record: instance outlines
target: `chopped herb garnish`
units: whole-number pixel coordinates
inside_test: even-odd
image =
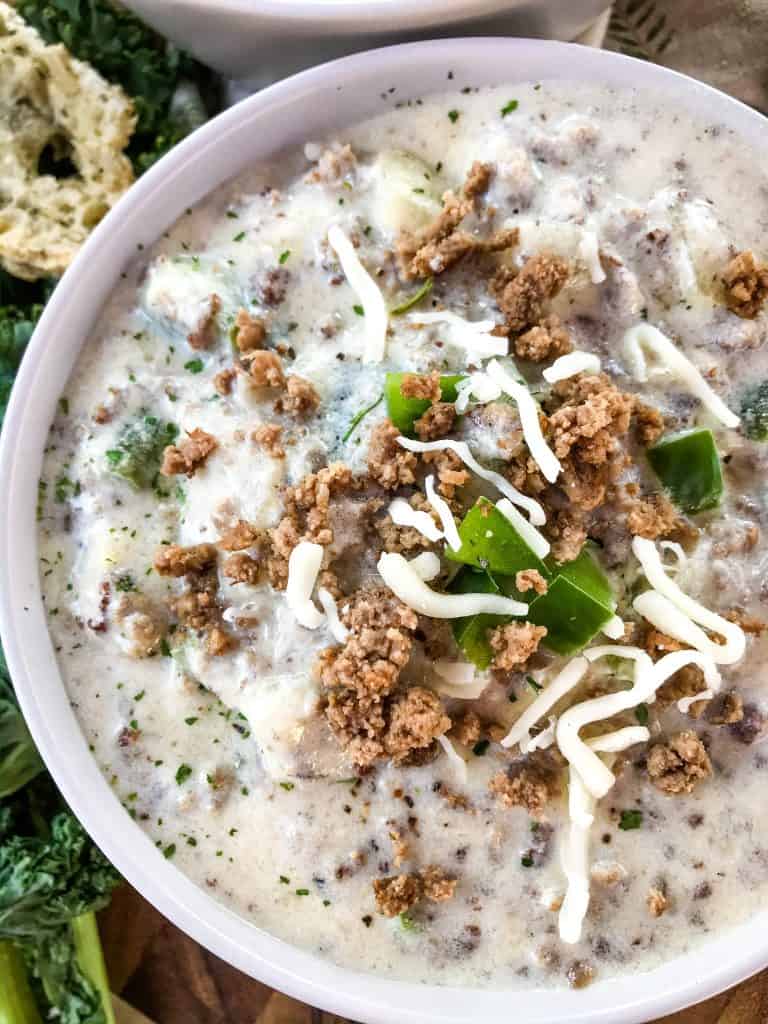
[[[350,426],[342,437],[342,442],[346,442],[364,417],[380,404],[384,397],[383,391],[374,402],[357,413],[350,422]]]
[[[421,195],[425,194],[425,189],[421,187],[417,187],[412,189],[412,192],[416,194],[421,194]]]
[[[59,400],[59,407],[61,412],[65,416],[69,414],[69,402],[67,398],[63,396]]]
[[[132,592],[137,590],[135,582],[132,576],[128,573],[119,575],[115,582],[115,589],[120,592]]]
[[[171,657],[171,650],[165,637],[162,637],[160,645],[160,649],[162,656],[167,657]]]
[[[520,862],[522,867],[529,868],[534,866],[534,861],[532,855],[529,853],[522,856]]]
[[[298,896],[308,896],[310,893],[309,889],[304,888],[300,888],[295,890],[295,894]]]
[[[448,117],[451,122],[455,124],[459,118],[460,114],[458,110],[453,109],[448,112]]]
[[[477,756],[483,756],[487,751],[490,745],[490,741],[486,739],[477,742],[473,747],[473,753]]]
[[[134,701],[137,702],[141,701],[145,695],[146,691],[142,690],[140,691],[134,695]]]
[[[167,859],[171,859],[174,855],[176,851],[176,845],[173,843],[169,843],[163,850],[163,856]]]
[[[200,373],[203,369],[203,362],[199,357],[194,359],[190,360],[184,364],[184,369],[194,374]]]
[[[419,930],[419,926],[410,916],[407,912],[403,912],[398,915],[399,922],[403,930],[413,932]]]
[[[632,810],[622,810],[620,817],[619,828],[626,831],[641,828],[643,817],[641,810]]]
[[[362,318],[365,315],[363,306],[358,304],[353,306],[354,313]]]
[[[245,231],[241,231],[233,237],[233,241],[235,242],[239,242],[243,240],[245,236]]]
[[[285,250],[280,254],[279,259],[279,264],[284,265],[289,258],[291,254],[291,250]]]
[[[181,764],[176,772],[175,779],[177,784],[181,785],[189,778],[192,773],[192,768],[187,764]]]
[[[400,315],[411,309],[430,293],[434,282],[432,277],[426,279],[419,289],[410,296],[399,303],[389,310],[390,315]]]
[[[228,210],[226,214],[227,217],[231,219],[238,219],[238,213],[233,210]]]
[[[324,907],[327,907],[331,905],[331,901],[328,899],[324,899],[322,902]]]
[[[514,99],[507,102],[501,109],[501,116],[504,117],[518,109],[519,103],[516,99]]]
[[[532,676],[528,675],[526,677],[526,681],[533,691],[533,692],[537,694],[541,692],[543,688],[541,684],[537,683],[535,679],[534,680]]]
[[[294,788],[294,783],[287,781],[283,781],[279,783],[282,788],[287,791],[292,791]]]
[[[281,884],[290,884],[290,880],[287,876],[281,875],[280,874],[279,879],[279,880]]]
[[[199,720],[198,716],[191,716],[184,719],[186,725],[190,726],[194,724]]]
[[[639,724],[645,726],[647,724],[649,717],[649,711],[646,704],[640,704],[635,709],[635,716]]]

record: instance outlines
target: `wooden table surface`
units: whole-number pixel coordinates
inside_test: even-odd
[[[157,1024],[343,1024],[340,1018],[330,1014],[320,1014],[247,977],[206,951],[165,919],[127,885],[116,892],[112,905],[101,917],[101,931],[113,990]],[[663,1019],[659,1024],[768,1024],[768,975],[767,971],[735,989],[698,1006]]]

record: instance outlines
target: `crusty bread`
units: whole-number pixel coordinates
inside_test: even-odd
[[[91,230],[133,181],[132,165],[123,152],[136,126],[133,104],[121,88],[105,81],[92,67],[73,58],[62,45],[46,45],[36,31],[27,25],[8,4],[0,0],[0,265],[15,276],[30,280],[62,274]],[[47,146],[58,155],[67,155],[79,173],[63,179],[38,173],[38,161]]]

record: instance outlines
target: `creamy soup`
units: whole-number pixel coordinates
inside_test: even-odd
[[[456,79],[446,95],[401,103],[383,95],[381,116],[249,171],[202,202],[126,271],[66,386],[47,449],[39,500],[41,575],[61,672],[94,756],[128,813],[175,865],[226,905],[273,934],[343,965],[402,979],[480,986],[581,985],[669,960],[768,905],[768,827],[763,820],[767,569],[763,536],[768,405],[765,299],[768,271],[759,260],[768,211],[761,160],[722,124],[697,123],[664,98],[558,82],[478,90]]]

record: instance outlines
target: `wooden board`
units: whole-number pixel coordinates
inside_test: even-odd
[[[113,991],[157,1024],[344,1024],[341,1018],[313,1010],[247,977],[208,952],[172,925],[130,888],[124,885],[117,893],[110,908],[101,916],[101,931]],[[767,971],[735,989],[698,1006],[664,1018],[656,1024],[768,1024],[768,975]]]

